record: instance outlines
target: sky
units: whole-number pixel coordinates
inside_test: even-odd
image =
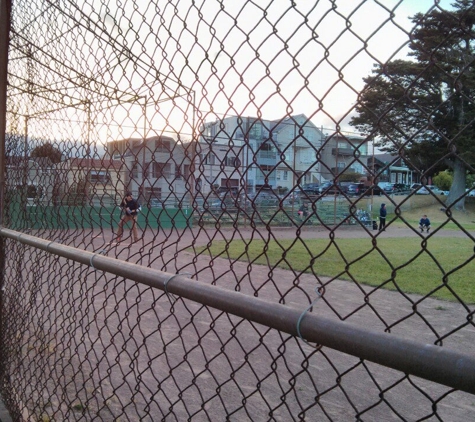
[[[157,32],[158,43],[150,38],[150,50],[160,54],[161,64],[157,66],[166,79],[178,80],[196,92],[197,120],[212,121],[227,115],[261,116],[266,119],[278,119],[289,113],[307,115],[317,126],[335,130],[339,125],[345,130],[353,130],[348,124],[358,93],[363,87],[362,78],[370,73],[374,62],[382,63],[397,57],[406,57],[408,34],[412,27],[409,17],[418,12],[426,12],[433,6],[450,8],[450,1],[420,0],[297,0],[292,8],[290,0],[272,0],[248,2],[240,1],[223,2],[208,0],[191,2],[181,0],[176,7],[159,9],[161,24]]]
[[[76,54],[77,68],[86,73],[101,92],[87,111],[96,125],[95,141],[104,143],[110,140],[166,134],[190,141],[200,124],[233,115],[280,119],[289,114],[306,114],[316,126],[327,132],[336,130],[353,131],[348,124],[365,76],[369,75],[374,64],[406,56],[411,23],[408,17],[435,7],[450,9],[451,0],[167,0],[136,1],[91,0],[75,5],[76,9],[64,14],[65,20],[74,15],[76,19],[60,25],[61,30],[72,39],[60,38],[51,30],[51,39],[58,39],[65,50],[71,44],[71,55]],[[78,15],[85,26],[77,26]],[[45,45],[51,44],[45,31]],[[63,29],[67,25],[72,26],[69,33]]]

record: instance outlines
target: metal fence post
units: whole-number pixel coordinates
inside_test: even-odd
[[[5,170],[6,166],[5,159],[6,117],[6,106],[8,63],[8,55],[11,9],[11,0],[0,0],[0,226],[2,226],[5,212],[5,205],[4,201],[5,195]],[[3,356],[5,356],[4,339],[4,330],[3,326],[4,322],[3,313],[3,297],[5,277],[5,240],[2,236],[0,239],[0,357],[0,381],[2,386],[5,375]]]

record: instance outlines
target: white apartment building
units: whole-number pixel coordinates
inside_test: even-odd
[[[204,190],[213,185],[221,187],[239,187],[249,192],[254,192],[259,189],[276,189],[280,187],[290,189],[295,185],[320,181],[320,166],[317,159],[318,151],[325,135],[305,115],[301,114],[280,120],[267,120],[249,117],[232,116],[204,124],[200,130],[199,144],[202,150],[200,167],[195,170],[196,177],[204,178]]]

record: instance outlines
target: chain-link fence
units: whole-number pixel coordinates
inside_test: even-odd
[[[121,420],[342,421],[468,421],[475,415],[474,303],[475,153],[472,140],[474,117],[474,7],[470,1],[369,1],[194,1],[13,1],[2,0],[1,27],[11,35],[0,47],[0,58],[8,46],[7,77],[0,82],[6,92],[5,139],[1,161],[1,320],[0,394],[15,421]]]

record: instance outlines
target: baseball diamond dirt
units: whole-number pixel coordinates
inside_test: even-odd
[[[295,339],[288,346],[285,352],[285,361],[297,366],[286,377],[291,383],[291,374],[306,360],[303,356],[307,354],[318,377],[317,390],[332,390],[320,398],[321,406],[313,406],[306,414],[305,420],[321,420],[324,413],[337,421],[352,420],[362,410],[361,421],[419,420],[455,422],[475,419],[475,398],[468,393],[454,392],[443,398],[450,389],[414,377],[408,378],[398,372],[325,348],[321,349],[333,365],[328,366],[325,359],[312,348]],[[261,229],[258,236],[253,228],[212,228],[179,230],[160,230],[154,233],[145,231],[140,242],[129,245],[125,243],[111,248],[108,255],[168,272],[193,275],[197,280],[236,290],[236,280],[240,280],[239,289],[245,294],[256,295],[252,286],[261,286],[258,296],[271,301],[280,301],[279,290],[284,291],[297,280],[301,289],[311,294],[317,285],[313,274],[295,274],[293,271],[242,262],[196,254],[194,248],[207,244],[212,240],[229,240],[235,238],[293,239],[296,235],[295,229],[283,228]],[[431,344],[436,340],[435,332],[442,336],[461,326],[442,342],[445,347],[473,354],[475,331],[472,324],[464,324],[463,320],[473,313],[474,306],[428,298],[420,301],[418,295],[402,295],[398,292],[371,288],[347,281],[335,280],[325,289],[325,300],[318,301],[313,310],[322,316],[346,321],[375,330],[389,331],[394,335]],[[205,368],[211,359],[219,370],[232,371],[222,359],[231,359],[236,367],[255,358],[251,371],[270,371],[277,352],[257,353],[252,359],[243,350],[252,349],[260,340],[264,327],[238,322],[231,317],[225,322],[217,316],[221,313],[210,310],[206,316],[202,315],[199,304],[178,301],[173,304],[176,319],[180,309],[186,314],[200,313],[199,334],[189,336],[186,342],[201,341],[202,330],[212,324],[217,339],[207,341],[202,357],[192,364],[194,368]],[[298,233],[302,239],[329,238],[330,234],[336,238],[389,237],[423,237],[417,230],[407,227],[389,227],[387,231],[381,233],[355,226],[346,225],[334,230],[319,226],[307,227]],[[267,420],[266,409],[276,407],[283,393],[281,389],[268,385],[270,397],[275,395],[275,403],[265,404],[269,397],[258,399],[255,395],[248,401],[255,413],[238,413],[232,420]],[[216,351],[223,348],[221,336],[227,338],[232,330],[243,346],[226,350],[226,358]],[[308,301],[303,301],[303,296],[292,292],[284,297],[286,305],[302,309],[308,306]],[[435,228],[431,235],[442,240],[448,237],[463,237],[468,235],[460,231]],[[94,241],[94,249],[98,250],[113,237],[111,232],[101,231]],[[175,336],[176,327],[172,324],[160,324],[162,342]],[[276,333],[267,335],[266,349],[281,347],[282,337]],[[308,381],[303,381],[299,388],[299,402],[311,405],[314,399],[304,393]],[[249,372],[239,383],[241,389],[251,388],[257,382]],[[289,412],[301,412],[295,402],[289,405]],[[222,411],[215,410],[215,421],[224,418]],[[275,415],[275,420],[286,420],[285,413]],[[151,302],[141,298],[141,308]],[[233,389],[226,392],[232,403]],[[348,373],[340,382],[338,380],[348,369]],[[134,343],[140,343],[141,339],[134,338]],[[210,404],[209,412],[216,408]],[[132,296],[127,302],[135,302]],[[150,382],[156,382],[150,374]],[[175,414],[181,414],[177,407]],[[181,320],[179,326],[186,323]],[[173,394],[173,387],[168,394]]]
[[[105,421],[114,420],[127,409],[127,420],[203,421],[320,420],[344,421],[355,420],[368,422],[425,420],[430,421],[463,422],[475,419],[475,397],[469,394],[411,376],[325,347],[318,349],[300,339],[201,305],[125,280],[117,279],[91,267],[79,270],[76,282],[60,257],[57,280],[51,280],[37,300],[40,310],[48,294],[56,304],[35,318],[45,318],[44,327],[56,328],[44,333],[51,356],[28,355],[30,369],[38,358],[38,369],[46,379],[60,376],[69,400],[87,402],[88,410]],[[129,244],[126,237],[122,243],[106,247],[113,239],[113,231],[103,230],[89,233],[92,241],[77,237],[73,246],[170,273],[188,275],[197,280],[305,311],[311,301],[316,300],[312,311],[320,316],[428,344],[443,336],[443,347],[474,354],[475,329],[469,321],[475,309],[473,305],[408,295],[341,280],[334,280],[326,286],[324,297],[318,300],[314,289],[328,279],[309,273],[302,273],[197,253],[197,248],[215,240],[262,238],[272,240],[296,238],[296,228],[266,228],[197,228],[178,230],[146,230],[139,242]],[[390,227],[381,233],[356,226],[346,225],[333,230],[319,226],[309,226],[299,232],[301,239],[323,238],[404,237],[422,237],[418,231],[408,227]],[[439,239],[468,236],[463,231],[436,229],[429,235]],[[65,396],[61,398],[48,397],[50,406],[67,412]],[[51,239],[59,242],[64,233],[54,232]]]

